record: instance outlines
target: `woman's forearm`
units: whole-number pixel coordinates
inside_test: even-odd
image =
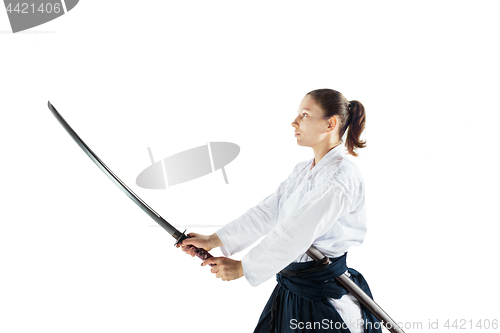
[[[210,246],[212,249],[215,248],[220,247],[224,245],[216,233],[213,233],[213,234],[209,236],[209,240]]]

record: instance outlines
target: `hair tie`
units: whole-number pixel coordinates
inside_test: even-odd
[[[347,104],[348,108],[348,119],[346,123],[346,128],[349,127],[352,121],[353,114],[352,111],[352,102],[351,104],[348,100]]]

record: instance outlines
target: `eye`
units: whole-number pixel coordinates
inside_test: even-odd
[[[303,113],[303,115],[302,113],[303,117],[307,116],[307,113]]]

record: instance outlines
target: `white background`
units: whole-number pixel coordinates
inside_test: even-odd
[[[498,222],[499,153],[498,148],[500,45],[500,1],[492,1],[166,1],[81,1],[73,10],[58,19],[18,34],[12,34],[6,12],[0,9],[1,210],[0,221],[0,332],[228,332],[251,332],[275,284],[274,278],[255,288],[242,279],[228,283],[216,279],[198,259],[188,257],[173,247],[174,240],[114,186],[77,146],[46,108],[49,99],[96,154],[129,186],[168,221],[179,227],[196,224],[188,230],[208,234],[234,219],[272,192],[300,161],[313,158],[312,149],[297,146],[291,125],[302,97],[310,90],[328,87],[342,92],[348,100],[360,100],[366,108],[367,124],[363,137],[369,144],[355,160],[367,183],[369,233],[363,246],[350,249],[347,264],[365,274],[377,302],[399,323],[421,323],[426,332],[429,321],[439,320],[440,329],[447,319],[498,320]],[[151,147],[156,160],[204,144],[208,141],[229,141],[241,146],[240,156],[225,168],[230,184],[226,186],[220,171],[160,192],[136,187],[135,178],[150,162],[147,147]]]

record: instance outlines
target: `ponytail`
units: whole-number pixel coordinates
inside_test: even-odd
[[[366,147],[366,141],[361,141],[360,136],[364,129],[366,116],[364,106],[358,101],[354,100],[350,101],[348,126],[346,148],[347,146],[348,153],[354,156],[358,156],[354,149]]]

